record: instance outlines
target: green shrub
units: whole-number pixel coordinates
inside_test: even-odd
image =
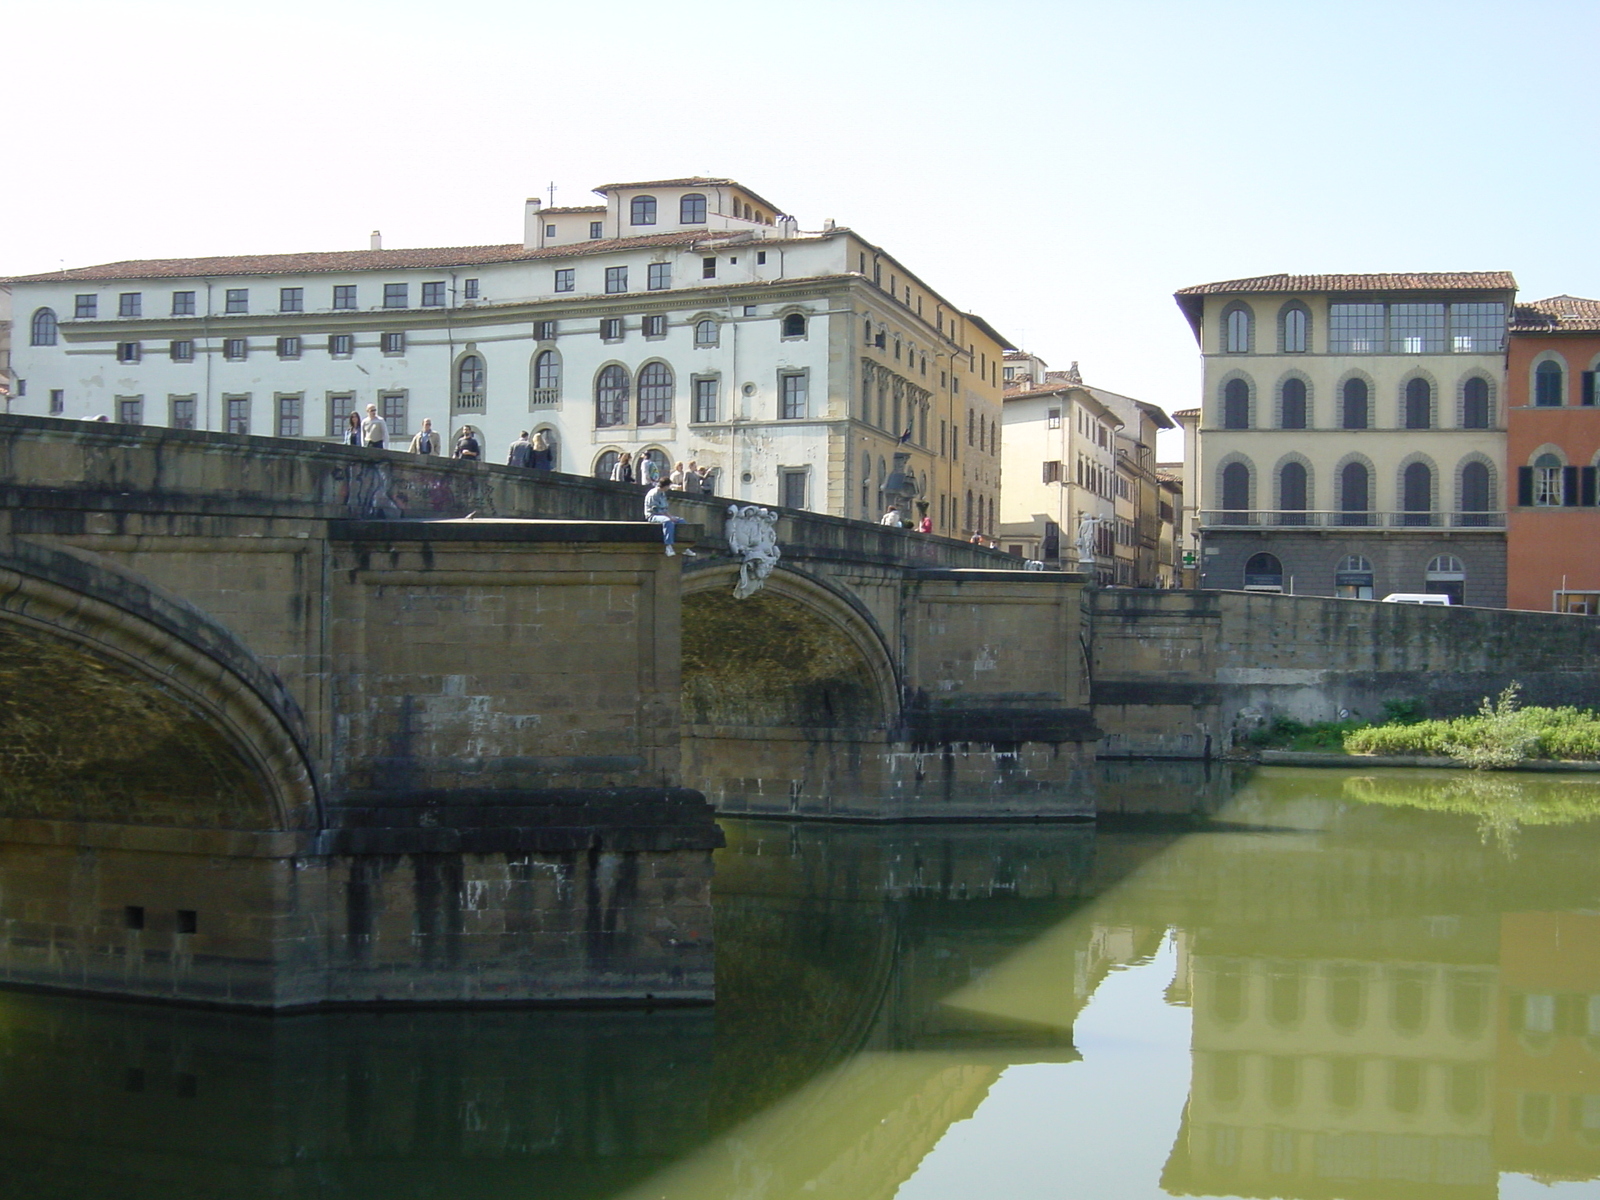
[[[1384,702],[1382,706],[1386,724],[1407,725],[1419,723],[1425,719],[1424,705],[1419,699],[1391,699]]]
[[[1425,720],[1410,724],[1389,724],[1350,731],[1343,739],[1346,751],[1357,754],[1449,756],[1466,765],[1481,769],[1508,768],[1529,759],[1575,759],[1600,761],[1600,715],[1568,706],[1558,708],[1520,707],[1518,700],[1519,685],[1512,683],[1494,701],[1485,696],[1476,714],[1447,720]]]

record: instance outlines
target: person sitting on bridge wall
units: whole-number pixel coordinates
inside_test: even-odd
[[[644,515],[646,520],[663,525],[663,536],[666,556],[673,556],[676,552],[674,548],[676,525],[684,522],[683,518],[670,514],[666,487],[658,480],[647,492],[644,501]],[[697,557],[696,553],[691,549],[685,548],[685,557]]]
[[[422,455],[438,455],[442,449],[439,435],[433,431],[431,418],[424,418],[420,431],[412,438],[409,449],[411,453]]]
[[[361,427],[363,445],[369,448],[384,449],[387,439],[387,426],[384,418],[379,415],[376,405],[369,403],[366,408],[367,416]]]

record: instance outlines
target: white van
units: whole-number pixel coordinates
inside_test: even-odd
[[[1448,606],[1451,602],[1450,596],[1446,594],[1426,593],[1392,593],[1382,598],[1382,603],[1393,603],[1427,605],[1441,605]]]

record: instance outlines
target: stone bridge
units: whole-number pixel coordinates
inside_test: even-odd
[[[1015,559],[955,542],[798,512],[778,514],[780,563],[753,597],[732,597],[741,564],[723,535],[726,501],[679,501],[699,558],[666,558],[635,487],[380,451],[167,429],[0,417],[0,919],[0,980],[272,1006],[385,1000],[706,999],[710,990],[709,852],[721,839],[701,792],[723,810],[851,819],[1082,816],[1093,811],[1083,771],[1098,733],[1089,715],[1079,578],[1019,571]]]

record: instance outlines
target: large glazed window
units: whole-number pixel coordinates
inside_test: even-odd
[[[1381,304],[1355,303],[1330,304],[1329,315],[1329,351],[1334,354],[1375,354],[1383,352],[1385,345],[1385,306]]]
[[[1304,353],[1308,347],[1309,314],[1305,308],[1297,304],[1285,309],[1282,316],[1280,349],[1285,353]]]
[[[705,195],[697,193],[689,193],[680,198],[680,224],[702,224],[706,222],[707,203]]]
[[[57,344],[58,334],[58,320],[52,308],[44,307],[35,311],[32,319],[30,344],[36,346],[53,346]]]
[[[630,224],[634,226],[642,226],[655,225],[657,221],[657,203],[655,198],[650,196],[639,196],[632,199],[630,206]]]
[[[1249,353],[1251,346],[1251,314],[1249,308],[1237,306],[1229,309],[1224,315],[1224,348],[1227,353]]]
[[[642,426],[665,424],[671,422],[674,385],[672,373],[664,363],[653,362],[646,365],[640,372],[638,379],[638,424]]]

